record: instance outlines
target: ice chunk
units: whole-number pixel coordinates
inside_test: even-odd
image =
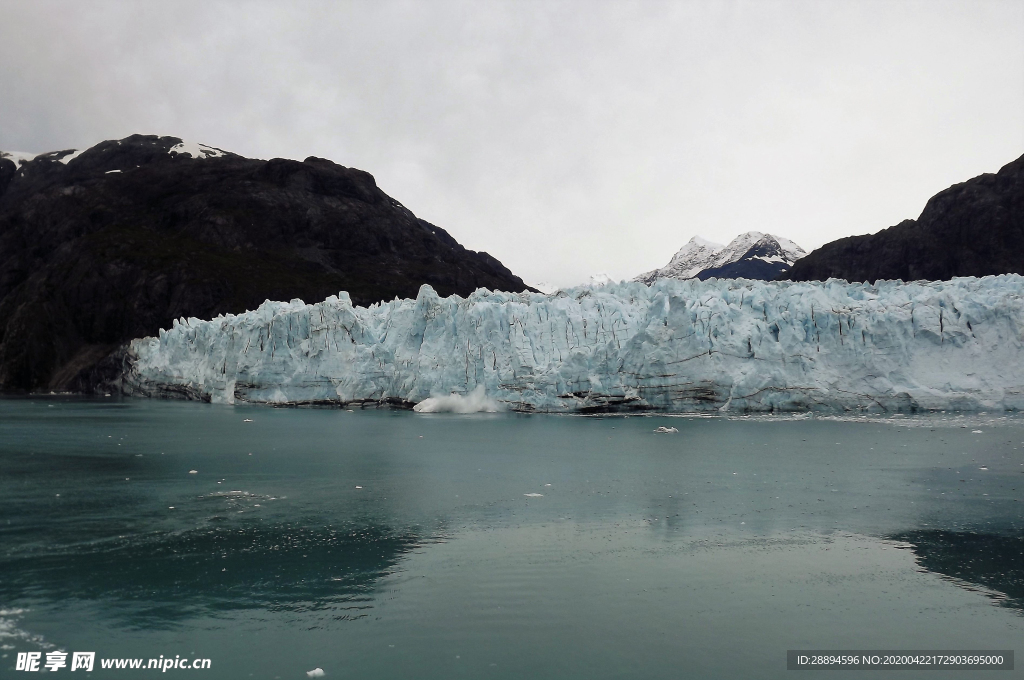
[[[306,672],[307,677],[311,678],[315,678],[324,677],[325,673],[322,668],[318,667],[314,669]]]

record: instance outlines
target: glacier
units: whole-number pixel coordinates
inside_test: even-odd
[[[563,290],[551,295],[478,290],[468,297],[441,298],[425,284],[415,298],[357,307],[344,292],[318,303],[268,301],[255,310],[208,320],[180,319],[157,336],[133,340],[126,349],[118,387],[129,395],[176,397],[226,403],[428,406],[419,410],[438,410],[451,395],[528,412],[599,412],[634,409],[673,412],[843,411],[1018,410],[1024,406],[1024,276],[1003,275],[936,282],[769,282],[743,279],[659,280],[649,287],[636,281]]]

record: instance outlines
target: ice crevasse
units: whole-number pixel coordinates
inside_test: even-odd
[[[1024,276],[1004,275],[937,282],[769,282],[745,280],[662,280],[649,287],[638,282],[564,290],[552,295],[477,291],[467,297],[441,298],[425,284],[416,298],[356,307],[345,292],[316,304],[268,301],[253,311],[207,320],[181,319],[157,336],[131,341],[120,386],[127,394],[274,404],[414,404],[451,395],[473,395],[512,410],[558,412],[648,409],[678,412],[695,411],[994,409],[1024,408]]]

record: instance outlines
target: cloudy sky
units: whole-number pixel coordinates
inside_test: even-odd
[[[134,133],[170,134],[258,158],[319,156],[371,172],[385,191],[474,250],[487,250],[529,282],[577,283],[600,271],[622,279],[664,264],[694,234],[724,242],[743,231],[758,230],[789,237],[809,249],[842,236],[873,232],[919,214],[929,196],[952,184],[998,168],[1024,152],[1024,3],[1019,0],[797,2],[442,1],[386,2],[60,2],[0,0],[0,149],[36,152],[85,146]]]

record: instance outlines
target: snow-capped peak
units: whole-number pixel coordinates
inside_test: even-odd
[[[805,251],[790,240],[756,231],[751,231],[739,235],[726,246],[695,236],[675,254],[666,266],[640,275],[633,280],[649,284],[660,278],[688,279],[695,278],[708,278],[704,274],[710,270],[717,270],[712,275],[730,277],[741,275],[757,278],[762,278],[770,273],[767,269],[763,271],[745,271],[732,267],[738,271],[721,272],[717,271],[746,259],[756,260],[773,265],[772,269],[787,269],[796,260],[806,255]]]
[[[699,272],[711,266],[717,254],[727,247],[705,239],[699,236],[694,236],[676,253],[665,267],[647,272],[635,278],[634,281],[639,281],[648,284],[659,278],[668,278],[687,279],[695,277]]]
[[[588,284],[591,287],[604,286],[615,282],[607,273],[598,273],[590,276]]]

